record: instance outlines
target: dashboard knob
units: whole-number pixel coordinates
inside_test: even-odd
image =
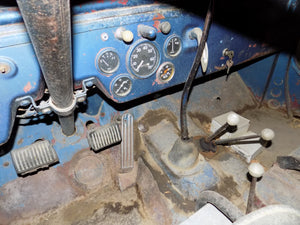
[[[117,39],[122,40],[126,43],[131,43],[133,41],[134,37],[133,33],[129,30],[127,30],[123,27],[119,27],[116,31],[115,36]]]
[[[164,34],[168,34],[170,32],[171,28],[171,24],[170,23],[166,21],[167,22],[164,22],[160,23],[159,27],[162,33]]]
[[[122,33],[122,38],[124,42],[128,43],[132,42],[134,37],[132,32],[129,30],[127,30]]]
[[[156,38],[156,32],[155,28],[154,28],[150,26],[143,25],[139,25],[138,28],[138,32],[142,37],[152,40]]]

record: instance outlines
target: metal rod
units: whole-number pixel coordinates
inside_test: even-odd
[[[18,5],[34,48],[36,54],[54,105],[63,111],[72,105],[74,100],[73,91],[72,64],[71,39],[71,25],[70,4],[69,0],[17,0]],[[73,109],[65,115],[59,115],[59,119],[61,124],[63,133],[69,135],[75,131],[75,121],[71,122],[71,117],[68,115],[73,115]]]
[[[227,123],[226,123],[223,125],[210,136],[207,138],[207,142],[210,142],[225,134],[227,131],[227,129],[230,125]]]
[[[293,115],[291,107],[291,98],[289,90],[289,71],[291,60],[291,54],[288,59],[288,61],[285,74],[284,83],[284,88],[286,104],[287,114],[288,118],[291,118]]]
[[[257,179],[256,177],[252,177],[252,180],[251,181],[249,193],[247,205],[246,214],[250,213],[251,211],[252,213],[253,208],[255,193]]]
[[[266,83],[264,89],[262,97],[259,103],[259,106],[258,107],[260,108],[262,104],[266,94],[268,88],[271,80],[273,76],[275,68],[276,68],[277,62],[279,57],[279,53],[277,53],[274,58],[270,71],[268,75]]]
[[[187,140],[189,139],[188,135],[187,116],[187,109],[188,101],[190,94],[192,86],[192,84],[197,73],[199,66],[201,62],[201,59],[205,45],[207,39],[210,26],[212,19],[213,10],[214,6],[214,0],[211,0],[209,4],[208,10],[206,16],[204,25],[203,34],[201,38],[193,64],[191,70],[187,79],[185,83],[181,99],[180,119],[181,131],[181,139],[183,140]]]
[[[219,145],[230,145],[238,143],[239,144],[244,144],[255,143],[259,143],[260,141],[259,139],[257,140],[253,140],[249,142],[241,142],[241,141],[257,138],[261,138],[260,137],[259,135],[250,135],[246,136],[243,136],[234,138],[219,140],[215,141],[214,144]]]

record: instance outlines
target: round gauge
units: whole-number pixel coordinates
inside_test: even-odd
[[[129,77],[125,75],[117,77],[112,83],[112,87],[111,88],[113,93],[118,96],[121,97],[127,96],[130,92],[132,88],[132,81]]]
[[[157,67],[160,59],[159,57],[159,53],[156,47],[152,43],[148,42],[142,42],[133,48],[133,49],[130,56],[129,61],[131,71],[137,76],[141,78],[145,78],[150,76],[153,74]]]
[[[99,56],[98,59],[98,66],[101,71],[105,73],[110,74],[114,72],[118,69],[120,61],[119,58],[118,54],[113,50],[109,49],[105,49],[107,50],[102,51]]]
[[[166,42],[165,46],[166,54],[171,57],[176,57],[180,52],[182,47],[181,40],[178,36],[171,36],[171,38],[170,36]]]
[[[170,62],[166,62],[162,64],[159,68],[157,72],[157,76],[159,80],[163,82],[167,82],[171,80],[173,77],[175,72],[175,68],[173,64]]]

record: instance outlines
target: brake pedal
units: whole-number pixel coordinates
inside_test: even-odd
[[[133,117],[132,115],[127,113],[122,116],[122,129],[121,127],[122,136],[123,140],[121,144],[121,172],[129,172],[134,166],[134,154],[133,129]]]
[[[98,151],[102,149],[118,143],[122,140],[119,128],[117,124],[113,124],[109,126],[99,127],[93,127],[87,131],[87,138],[89,145],[94,151]]]
[[[13,163],[13,164],[18,175],[24,175],[33,172],[37,171],[37,170],[42,168],[46,168],[55,163],[59,162],[59,160],[56,152],[50,142],[46,140],[42,140],[44,141],[38,141],[28,146],[19,149],[13,150],[11,152],[11,156]]]

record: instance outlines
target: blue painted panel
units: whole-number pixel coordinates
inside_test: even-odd
[[[289,55],[282,53],[279,57],[269,86],[266,93],[265,99],[265,103],[270,107],[276,109],[280,108],[285,109],[286,100],[285,99],[284,84],[285,74],[287,66]],[[244,81],[254,94],[259,101],[263,94],[264,87],[271,67],[275,56],[274,55],[267,58],[249,66],[244,68],[239,71]],[[292,105],[292,109],[298,116],[300,113],[300,71],[295,62],[293,58],[289,70],[289,90],[291,98]]]
[[[0,48],[0,62],[6,59],[12,62],[15,67],[15,71],[10,74],[0,74],[0,85],[1,83],[0,92],[0,106],[1,110],[0,117],[0,144],[7,141],[11,132],[12,127],[16,111],[16,107],[14,104],[14,100],[18,97],[23,95],[27,95],[31,96],[35,98],[42,96],[43,92],[43,86],[41,82],[41,76],[40,69],[36,62],[35,54],[30,44],[23,44],[25,45],[13,46],[5,48]],[[10,66],[12,70],[13,66]]]

